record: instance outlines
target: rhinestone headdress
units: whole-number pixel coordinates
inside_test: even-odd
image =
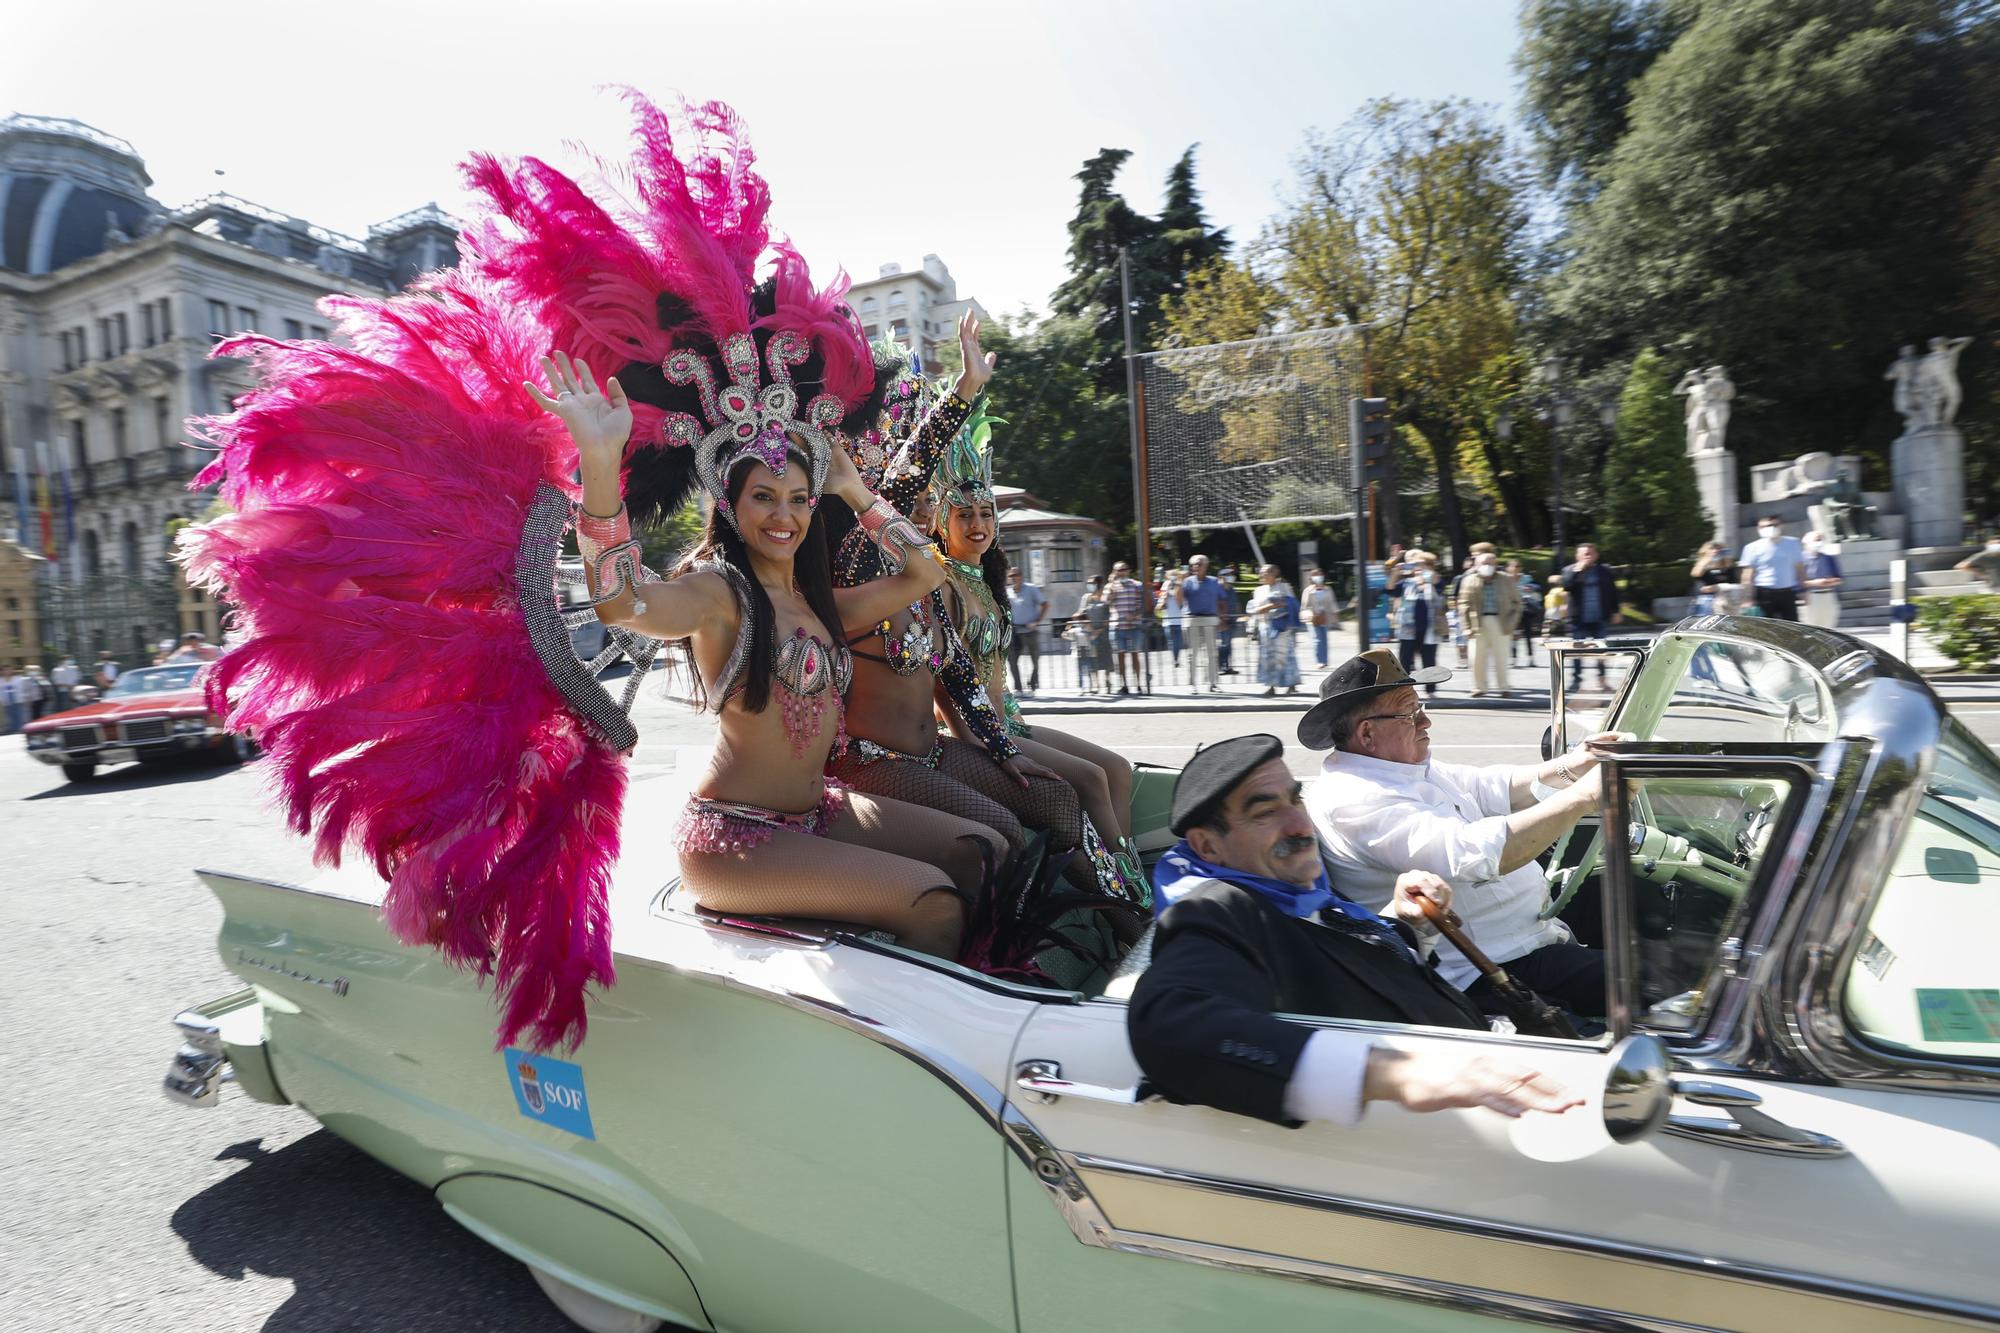
[[[994,501],[991,442],[992,426],[1006,422],[987,413],[986,399],[982,395],[937,466],[932,487],[939,500],[961,508]]]
[[[873,426],[856,434],[851,445],[856,468],[868,488],[877,492],[898,467],[910,467],[908,445],[937,397],[937,390],[923,372],[920,357],[892,339],[881,339],[871,344],[882,390],[883,405]]]
[[[693,448],[696,477],[733,528],[737,526],[727,494],[730,473],[747,458],[763,463],[775,476],[785,476],[789,452],[802,445],[809,463],[812,504],[817,504],[838,438],[837,426],[848,408],[834,393],[819,393],[799,412],[799,394],[791,379],[791,368],[808,360],[808,341],[798,332],[783,330],[770,337],[763,360],[769,374],[760,384],[758,355],[753,337],[747,333],[732,334],[722,341],[719,351],[730,382],[717,390],[712,363],[697,351],[685,348],[671,353],[661,365],[668,382],[697,387],[707,425],[688,413],[670,412],[663,417],[663,434],[667,444]]]

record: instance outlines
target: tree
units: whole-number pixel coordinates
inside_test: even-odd
[[[1993,158],[1992,75],[2000,32],[1990,0],[1736,0],[1702,5],[1633,86],[1627,127],[1602,167],[1600,190],[1571,211],[1570,260],[1551,283],[1550,309],[1562,341],[1588,365],[1656,346],[1674,367],[1723,363],[1740,387],[1729,444],[1750,462],[1770,461],[1813,449],[1881,456],[1898,430],[1879,376],[1896,349],[1965,318],[1964,243],[1966,203],[1980,169]],[[1557,156],[1588,157],[1588,143]]]
[[[1369,324],[1373,391],[1390,399],[1396,420],[1423,441],[1447,540],[1461,555],[1470,541],[1459,490],[1463,458],[1476,459],[1476,479],[1495,495],[1517,541],[1539,530],[1543,520],[1531,462],[1533,441],[1504,445],[1489,428],[1500,404],[1519,393],[1519,317],[1515,301],[1526,253],[1525,171],[1499,126],[1469,104],[1380,101],[1365,108],[1335,137],[1311,136],[1297,162],[1294,192],[1242,262],[1210,265],[1168,309],[1167,328],[1183,344],[1228,341],[1258,331]],[[1392,497],[1383,515],[1390,538],[1400,534]]]
[[[1683,410],[1674,395],[1668,363],[1650,347],[1636,357],[1621,396],[1614,439],[1605,462],[1603,510],[1598,521],[1599,538],[1611,559],[1642,564],[1690,557],[1714,529],[1701,504],[1693,464],[1686,452]]]
[[[1522,42],[1514,64],[1523,81],[1523,117],[1533,141],[1541,185],[1573,198],[1588,197],[1603,165],[1625,131],[1633,86],[1691,18],[1691,4],[1679,0],[1527,0],[1521,15]]]

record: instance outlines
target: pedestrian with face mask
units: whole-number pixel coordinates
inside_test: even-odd
[[[1398,659],[1405,673],[1416,677],[1418,662],[1425,669],[1436,667],[1437,650],[1445,632],[1445,590],[1440,586],[1436,557],[1428,552],[1414,549],[1403,558],[1412,569],[1403,576],[1399,584],[1394,626],[1398,644]],[[1437,680],[1423,677],[1426,696],[1436,696]]]
[[[1805,550],[1798,539],[1784,535],[1780,519],[1768,515],[1758,519],[1759,538],[1746,546],[1741,559],[1742,585],[1751,590],[1758,610],[1766,617],[1796,622],[1799,618],[1798,599],[1805,580]]]
[[[1300,600],[1304,619],[1313,630],[1316,666],[1323,668],[1327,665],[1329,633],[1339,622],[1340,605],[1322,570],[1314,566],[1308,573],[1306,588]]]
[[[1495,546],[1483,541],[1472,546],[1473,566],[1460,581],[1457,596],[1458,613],[1468,639],[1473,697],[1506,696],[1509,645],[1521,617],[1519,582],[1501,572]]]
[[[1807,597],[1802,619],[1815,626],[1832,629],[1840,627],[1841,607],[1838,589],[1844,579],[1838,559],[1839,545],[1826,540],[1820,531],[1807,532],[1804,539],[1805,565],[1803,585]]]

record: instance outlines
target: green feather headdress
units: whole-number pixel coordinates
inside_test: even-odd
[[[992,427],[1006,422],[988,413],[986,396],[982,394],[936,467],[932,487],[939,499],[956,507],[968,507],[976,503],[994,501],[991,441]]]

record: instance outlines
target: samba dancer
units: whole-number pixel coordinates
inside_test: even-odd
[[[1009,733],[1025,755],[1057,773],[1077,791],[1094,826],[1120,845],[1127,876],[1142,878],[1138,857],[1129,843],[1132,765],[1114,752],[1053,728],[1025,723],[1006,683],[1004,661],[1013,630],[1005,585],[1008,558],[998,543],[998,520],[993,488],[990,422],[979,421],[962,428],[947,455],[938,464],[932,484],[934,504],[931,526],[946,554],[949,577],[944,595],[948,612],[985,683],[989,703],[1007,722]]]

